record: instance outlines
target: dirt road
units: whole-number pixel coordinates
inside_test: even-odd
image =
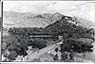
[[[30,61],[36,58],[37,57],[38,57],[43,54],[55,48],[59,45],[61,44],[54,44],[52,45],[51,45],[40,50],[28,55],[29,59],[26,61]],[[63,42],[61,41],[62,42],[57,42],[59,43]]]

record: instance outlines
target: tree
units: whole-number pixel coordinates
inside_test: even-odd
[[[61,56],[63,58],[60,60],[66,61],[64,60],[68,59],[68,57],[66,53],[64,51]]]
[[[14,51],[11,51],[9,55],[8,54],[8,59],[11,60],[15,60],[15,59],[17,55],[18,54]]]
[[[79,24],[80,25],[73,24],[72,22],[78,22],[75,20],[73,21],[71,18],[73,17],[68,17],[68,19],[64,19],[66,18],[64,17],[60,20],[58,20],[54,23],[50,25],[47,26],[47,28],[46,26],[44,30],[49,32],[52,33],[63,36],[63,40],[64,40],[63,44],[61,44],[60,48],[61,46],[61,51],[62,53],[67,52],[71,53],[71,51],[79,53],[86,52],[91,52],[92,50],[92,46],[93,48],[92,44],[88,44],[91,43],[90,41],[93,40],[95,39],[94,36],[95,30],[91,29],[85,28]],[[89,41],[87,40],[88,39],[92,39]],[[69,20],[71,21],[70,23]],[[83,38],[85,39],[82,39]]]
[[[63,44],[61,44],[60,48],[61,46],[61,53],[64,54],[62,53],[66,52],[70,53],[70,59],[73,59],[73,55],[74,57],[73,53],[77,52],[75,53],[81,53],[92,52],[93,50],[92,51],[93,46],[91,40],[92,39],[86,39],[82,38],[84,39],[80,38],[82,39],[68,39],[63,42]],[[89,42],[89,40],[90,40],[90,41]],[[62,57],[63,57],[63,56],[62,55]]]
[[[55,48],[55,51],[58,52],[58,48]]]
[[[53,59],[56,60],[58,60],[58,55],[56,54]]]
[[[31,45],[35,48],[37,48],[41,49],[47,46],[47,43],[44,39],[36,38],[32,41],[33,44]]]

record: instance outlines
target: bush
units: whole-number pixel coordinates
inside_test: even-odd
[[[8,59],[11,60],[15,60],[16,56],[17,58],[17,53],[15,51],[11,51],[9,55],[8,54]]]
[[[66,41],[63,42],[63,44],[60,45],[61,48],[61,52],[65,52],[66,51],[66,52],[70,52],[73,51],[74,52],[82,53],[82,52],[92,52],[92,48],[93,48],[93,46],[91,41],[88,41],[88,43],[85,43],[85,41],[82,40],[81,42],[81,39],[74,39],[72,40],[72,39],[67,39]],[[87,41],[86,42],[87,42]]]
[[[34,43],[31,45],[35,48],[37,48],[41,49],[47,46],[47,42],[43,39],[35,38],[37,39],[34,39],[32,43]]]

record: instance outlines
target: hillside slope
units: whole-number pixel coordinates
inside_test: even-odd
[[[4,14],[4,24],[3,25],[5,26],[2,26],[7,28],[12,27],[45,27],[57,21],[58,20],[59,20],[63,17],[61,16],[65,16],[64,15],[58,12],[57,12],[53,14],[48,13],[40,14],[26,13],[22,13],[11,11],[5,11]],[[81,25],[88,28],[89,27],[93,27],[94,26],[95,28],[95,24],[92,22],[81,17],[82,18],[78,17],[74,17],[78,19],[75,21],[77,22]]]
[[[56,22],[56,20],[60,19],[60,15],[62,15],[60,13],[50,14],[51,13],[39,14],[26,13],[22,13],[12,12],[14,11],[10,12],[12,11],[6,11],[8,12],[4,12],[4,20],[5,18],[4,23],[6,26],[11,25],[11,28],[13,24],[13,27],[44,27],[52,23]],[[58,16],[59,16],[59,17],[58,18]],[[5,27],[5,26],[4,25],[4,27]]]

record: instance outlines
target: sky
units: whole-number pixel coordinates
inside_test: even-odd
[[[95,1],[95,0],[20,0],[23,1]],[[18,0],[1,0],[4,1],[20,1]]]
[[[0,18],[1,16],[1,1],[0,3]]]
[[[94,19],[95,15],[94,17],[95,11],[95,3],[93,2],[86,2],[80,1],[82,2],[74,1],[5,1],[3,2],[4,6],[3,4],[3,10],[6,11],[12,11],[24,13],[30,12],[33,13],[37,14],[41,13],[39,14],[46,13],[52,13],[59,12],[65,15],[74,16],[76,16],[84,18],[89,20],[93,22],[95,21],[95,17]]]

